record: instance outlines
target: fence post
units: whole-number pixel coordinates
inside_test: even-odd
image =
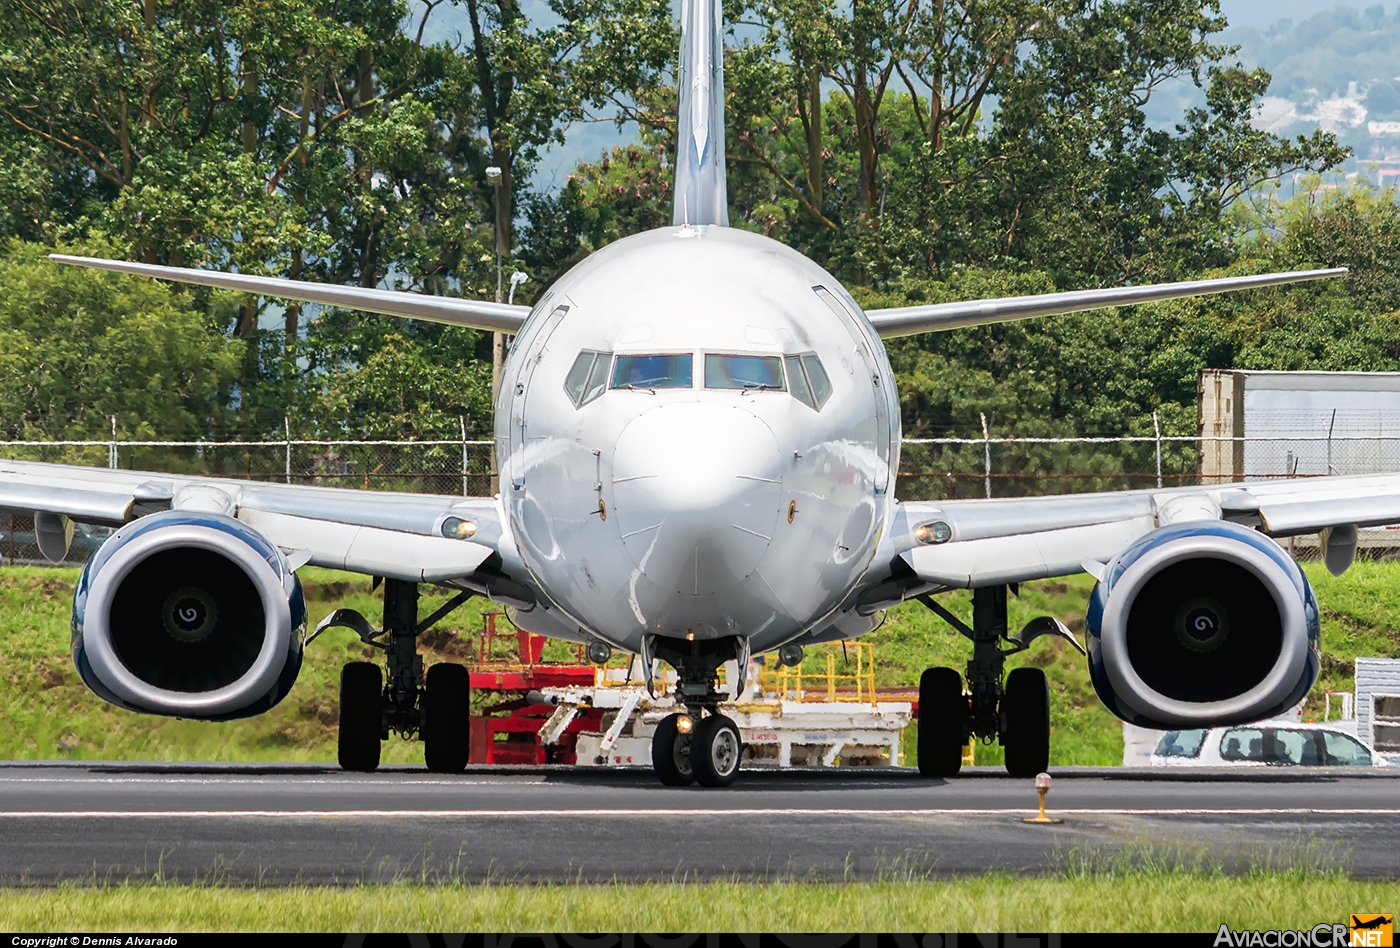
[[[1156,480],[1157,488],[1161,489],[1163,485],[1162,478],[1162,458],[1161,453],[1162,447],[1160,426],[1157,411],[1153,411],[1153,416],[1156,452]]]
[[[1337,474],[1332,462],[1332,444],[1333,432],[1337,410],[1334,407],[1329,421],[1327,435],[1327,470],[1326,472],[1329,476]]]
[[[109,444],[109,469],[118,469],[117,425],[117,418],[114,414],[111,418],[112,441]]]
[[[984,448],[985,470],[984,477],[985,495],[988,499],[992,496],[991,481],[991,469],[990,440],[988,427],[985,413],[979,413],[984,437]]]
[[[290,427],[289,416],[284,415],[285,447],[285,481],[288,485],[292,483],[291,470],[292,472],[292,443],[290,433]]]
[[[467,427],[465,421],[465,416],[459,416],[459,420],[461,428],[462,448],[462,465],[463,469],[462,480],[462,490],[463,496],[469,496],[468,481],[468,458]]]

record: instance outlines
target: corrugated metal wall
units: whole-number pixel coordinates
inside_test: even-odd
[[[1395,712],[1394,716],[1381,719],[1379,729],[1375,707],[1377,695],[1400,696],[1400,659],[1372,658],[1357,658],[1355,664],[1357,735],[1391,760],[1400,761],[1400,708],[1386,709]],[[1388,702],[1393,706],[1400,702]]]

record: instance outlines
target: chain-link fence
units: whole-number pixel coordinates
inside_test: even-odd
[[[1025,496],[1220,483],[1240,478],[1302,477],[1400,470],[1400,438],[1223,438],[1151,435],[1127,437],[1032,438],[1001,437],[906,439],[903,443],[897,494],[903,500]],[[464,438],[457,440],[417,441],[361,440],[287,440],[258,442],[47,441],[0,442],[0,457],[168,473],[191,474],[372,490],[483,496],[492,492],[494,469],[493,442]],[[44,562],[35,544],[32,517],[0,514],[0,562]],[[102,528],[78,525],[68,561],[83,563],[110,533]],[[1237,471],[1202,464],[1208,451],[1212,457],[1246,458]]]
[[[199,475],[362,489],[469,495],[488,494],[494,471],[493,441],[483,440],[399,441],[373,440],[290,440],[255,442],[124,441],[97,442],[77,441],[0,442],[0,457],[19,460],[52,462],[177,474]]]
[[[902,446],[898,493],[902,500],[926,500],[1021,496],[1213,484],[1242,480],[1298,478],[1400,471],[1400,438],[1370,437],[1227,437],[1146,436],[1051,438],[1011,437],[905,439]]]
[[[287,440],[258,442],[113,441],[46,441],[0,442],[0,458],[91,466],[162,473],[199,475],[370,490],[483,496],[493,492],[494,460],[493,441],[466,439],[422,441],[354,440]],[[36,545],[32,517],[18,513],[0,516],[0,561],[11,563],[46,563]],[[111,532],[107,528],[77,525],[66,563],[83,564]]]

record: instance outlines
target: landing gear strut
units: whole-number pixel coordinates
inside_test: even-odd
[[[380,668],[372,662],[352,662],[342,670],[338,760],[345,770],[372,771],[380,764],[380,743],[395,732],[406,739],[416,736],[422,738],[428,770],[442,773],[461,772],[469,761],[469,674],[464,665],[437,663],[424,676],[422,658],[417,649],[417,637],[472,596],[463,591],[421,623],[417,618],[419,592],[417,583],[390,579],[384,582],[384,628],[376,632],[362,615],[352,610],[336,610],[319,625],[311,638],[336,625],[353,629],[365,643],[386,653],[387,679],[381,676]]]
[[[732,720],[718,711],[718,704],[729,697],[717,689],[717,671],[724,662],[735,659],[742,671],[747,664],[747,643],[737,638],[713,640],[684,640],[647,636],[644,642],[642,659],[648,675],[652,656],[663,659],[675,668],[679,679],[677,693],[688,712],[669,715],[659,723],[653,737],[652,754],[653,767],[659,779],[668,786],[686,786],[693,782],[705,787],[723,787],[734,783],[744,751],[739,730]]]
[[[1034,638],[1047,633],[1068,639],[1082,652],[1083,648],[1057,619],[1037,618],[1014,637],[1007,632],[1007,585],[973,589],[973,622],[971,628],[926,594],[917,599],[973,642],[973,655],[966,668],[967,694],[963,694],[963,677],[953,668],[928,669],[920,679],[919,770],[929,776],[955,776],[961,768],[963,749],[970,739],[997,740],[1003,745],[1006,770],[1016,776],[1033,776],[1049,767],[1049,717],[1048,688],[1044,672],[1036,668],[1016,668],[1003,680],[1005,657],[1026,648]]]

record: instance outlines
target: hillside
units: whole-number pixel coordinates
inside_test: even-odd
[[[1317,126],[1334,132],[1363,159],[1392,157],[1400,144],[1400,26],[1400,12],[1393,4],[1379,5],[1367,4],[1365,11],[1343,4],[1293,19],[1284,10],[1266,29],[1251,25],[1234,25],[1223,34],[1224,41],[1239,45],[1241,59],[1248,67],[1262,66],[1274,76],[1257,125],[1282,135],[1306,134]]]
[[[68,651],[70,602],[77,569],[9,567],[0,569],[0,645],[5,671],[0,678],[0,758],[258,761],[333,761],[335,757],[336,689],[341,663],[366,657],[368,650],[346,629],[331,630],[311,645],[300,679],[289,697],[270,714],[241,722],[213,724],[134,715],[105,705],[84,687],[73,670]],[[1351,659],[1357,655],[1400,657],[1400,563],[1363,561],[1338,580],[1313,563],[1305,566],[1323,606],[1324,676],[1309,702],[1309,714],[1320,712],[1323,691],[1351,689]],[[1094,697],[1083,660],[1063,642],[1042,642],[1011,661],[1045,667],[1052,687],[1052,761],[1056,764],[1117,764],[1122,756],[1119,724]],[[968,656],[961,639],[918,604],[893,609],[883,627],[873,634],[879,685],[913,685],[925,666],[940,664],[962,666]],[[1013,628],[1040,614],[1053,614],[1079,632],[1091,580],[1084,577],[1025,584],[1010,608]],[[380,606],[365,580],[321,570],[302,571],[313,623],[342,604],[376,617]],[[473,649],[487,604],[475,601],[442,627],[471,637],[433,636],[427,662],[464,659]],[[386,742],[385,763],[421,763],[421,750],[410,742]],[[970,615],[969,596],[961,593],[945,598],[953,612]],[[979,748],[978,763],[999,763],[999,748]],[[824,649],[809,649],[810,668],[825,667]],[[573,649],[553,642],[546,657],[565,658]],[[446,598],[425,595],[424,613]]]

